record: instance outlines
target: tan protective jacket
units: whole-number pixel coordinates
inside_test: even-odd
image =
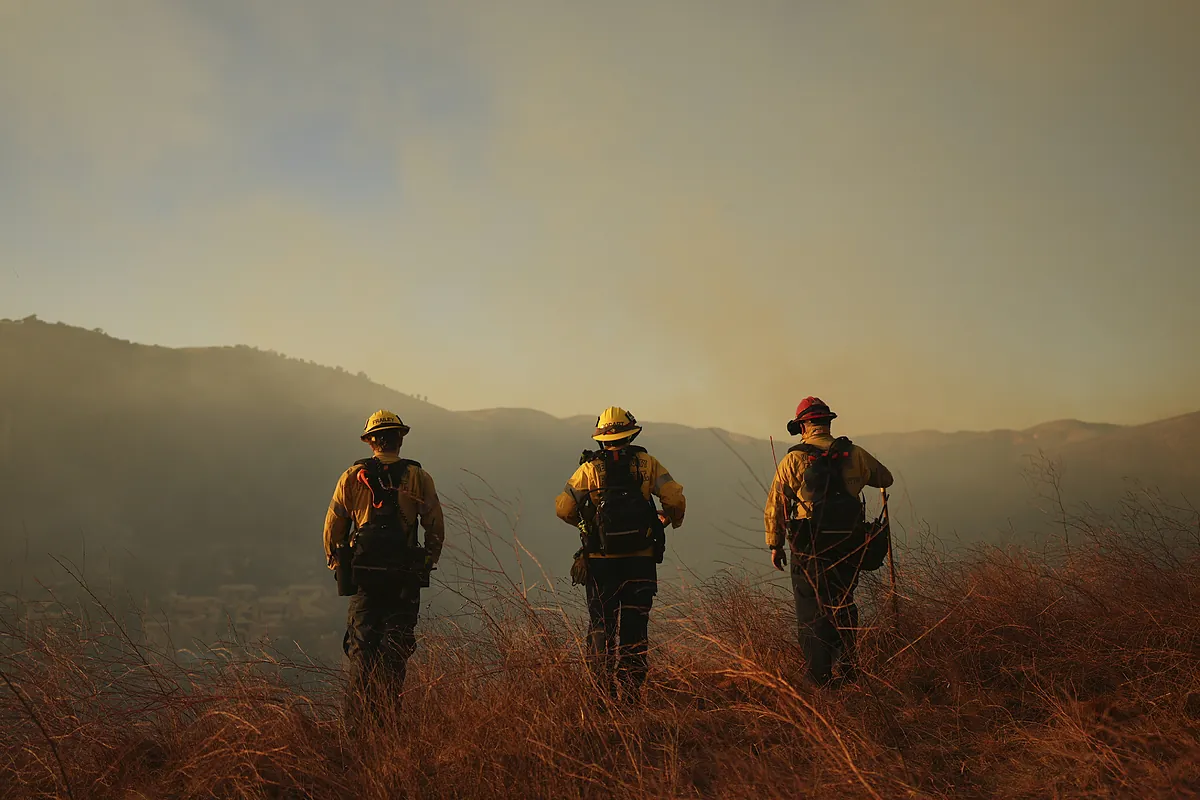
[[[405,519],[415,524],[418,519],[425,532],[424,543],[434,564],[439,560],[444,541],[444,518],[432,477],[423,469],[413,465],[406,473],[404,486],[399,493],[398,506]],[[353,465],[343,473],[337,482],[324,524],[324,545],[327,558],[345,541],[353,521],[357,528],[367,523],[372,492],[356,476],[363,468],[359,465]],[[379,461],[393,464],[401,459],[398,455],[378,454]]]
[[[813,492],[804,485],[802,474],[804,469],[801,452],[789,452],[778,465],[768,496],[764,512],[766,543],[769,547],[783,546],[786,536],[784,525],[786,519],[787,497],[783,487],[788,487],[805,502],[796,504],[795,518],[805,518],[807,514],[806,503],[810,508],[815,498]],[[859,445],[851,445],[851,456],[842,473],[846,489],[852,495],[858,495],[866,485],[885,489],[893,484],[893,477],[889,470]],[[828,429],[817,429],[803,434],[802,441],[826,450],[832,445],[835,439]]]
[[[645,499],[649,501],[652,495],[659,496],[663,511],[670,521],[673,528],[678,528],[683,522],[686,504],[683,488],[657,459],[645,452],[639,452],[637,456],[643,480],[641,490]],[[599,491],[603,486],[602,470],[598,462],[587,462],[579,466],[556,499],[556,513],[559,518],[572,525],[580,523],[579,507],[592,492],[593,503],[599,500]],[[588,554],[594,558],[619,558],[654,555],[652,546],[643,551],[620,555]]]

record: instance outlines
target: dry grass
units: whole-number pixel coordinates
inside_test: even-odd
[[[983,550],[951,559],[929,548],[903,554],[899,620],[892,616],[888,593],[873,576],[864,586],[863,685],[832,691],[804,687],[789,601],[776,590],[728,576],[699,589],[660,597],[652,625],[652,672],[644,708],[609,707],[591,685],[582,665],[578,608],[566,602],[539,606],[532,593],[493,577],[489,596],[470,595],[477,625],[425,622],[401,712],[380,730],[352,740],[340,721],[337,669],[241,653],[189,669],[125,636],[112,619],[39,630],[8,624],[0,660],[0,796],[98,798],[231,797],[479,798],[790,797],[1179,797],[1200,794],[1200,534],[1196,514],[1144,495],[1116,522],[1070,518],[1070,545],[1039,551]]]

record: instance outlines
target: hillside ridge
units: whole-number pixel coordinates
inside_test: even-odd
[[[358,436],[366,413],[389,406],[413,426],[403,448],[432,474],[452,524],[443,579],[468,580],[471,560],[482,557],[471,537],[485,529],[502,537],[519,536],[521,547],[487,553],[507,571],[526,549],[539,560],[549,581],[564,580],[579,533],[555,517],[554,500],[578,465],[580,449],[593,447],[591,415],[561,419],[532,409],[449,410],[348,372],[247,346],[172,348],[138,344],[59,323],[0,323],[0,508],[0,542],[30,558],[0,562],[0,593],[57,573],[52,555],[87,563],[89,571],[158,600],[175,615],[221,627],[226,617],[213,605],[236,586],[274,608],[333,589],[322,551],[321,530],[335,483],[348,465],[365,454]],[[1056,506],[1038,482],[1044,458],[1052,459],[1065,501],[1113,512],[1132,487],[1155,487],[1168,497],[1200,501],[1200,412],[1132,427],[1058,420],[1021,432],[849,434],[895,474],[891,514],[900,548],[928,534],[948,548],[1025,540],[1055,531]],[[687,522],[671,534],[661,574],[705,581],[728,569],[748,572],[756,581],[778,579],[764,556],[763,503],[774,468],[771,442],[721,430],[649,421],[640,440],[685,488]],[[462,599],[447,587],[430,595],[434,607],[457,607]],[[323,632],[336,647],[340,634],[333,626]],[[873,514],[880,495],[868,491],[866,500]],[[68,470],[69,486],[53,478]]]
[[[151,351],[163,351],[202,356],[212,356],[231,352],[250,353],[264,359],[275,359],[290,365],[304,365],[322,371],[365,381],[376,387],[405,398],[405,402],[421,403],[467,419],[481,420],[518,417],[525,420],[537,419],[563,423],[577,423],[592,419],[588,414],[574,414],[559,416],[540,409],[525,407],[488,407],[469,409],[449,409],[398,388],[372,380],[365,372],[353,373],[339,365],[332,365],[249,344],[174,347],[122,339],[99,328],[89,329],[63,322],[42,320],[35,314],[19,319],[0,319],[0,331],[23,325],[33,328],[65,330],[90,341],[118,343]],[[1185,421],[1200,418],[1199,411],[1131,424],[1121,424],[1066,418],[1047,421],[1025,428],[968,429],[949,431],[927,428],[908,431],[885,431],[857,434],[858,438],[873,439],[938,436],[942,437],[1014,435],[1034,438],[1077,437],[1090,434],[1098,435],[1118,430]],[[746,442],[767,442],[767,439],[717,426],[698,427],[666,420],[647,420],[642,421],[646,425],[675,427],[695,431],[715,431]]]

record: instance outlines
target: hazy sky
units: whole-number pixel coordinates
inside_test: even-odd
[[[1060,417],[1133,423],[1200,408],[1200,2],[1149,1],[865,2],[738,1],[500,2],[0,0],[0,317],[40,316],[170,346],[246,343],[348,368],[453,409],[525,405],[565,416],[623,403],[643,418],[779,434],[798,399],[815,392],[840,410],[846,431],[1021,427]]]

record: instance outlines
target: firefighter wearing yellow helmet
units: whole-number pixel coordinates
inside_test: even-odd
[[[612,697],[636,702],[647,673],[647,630],[650,611],[657,591],[657,563],[661,563],[665,546],[665,525],[677,528],[683,523],[686,503],[682,487],[655,457],[632,442],[642,430],[633,415],[621,407],[609,407],[597,419],[592,438],[602,446],[598,451],[583,450],[579,465],[556,500],[556,513],[562,520],[581,529],[583,543],[572,569],[572,582],[585,584],[589,614],[589,660],[593,672]],[[660,498],[662,510],[656,510],[652,497]]]
[[[432,477],[416,461],[400,458],[399,451],[410,428],[393,412],[380,409],[367,418],[360,439],[371,447],[372,455],[353,464],[337,481],[324,524],[324,544],[328,566],[336,572],[340,595],[351,595],[343,647],[352,667],[348,712],[355,722],[363,710],[378,712],[386,695],[396,703],[405,678],[407,661],[415,650],[421,586],[429,586],[429,573],[440,558],[444,539],[443,514]],[[418,523],[424,530],[424,543],[418,541]]]

